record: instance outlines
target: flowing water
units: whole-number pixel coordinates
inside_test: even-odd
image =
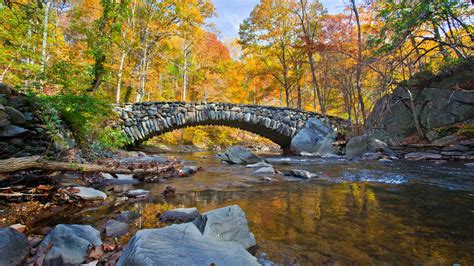
[[[249,168],[221,164],[212,153],[179,154],[191,164],[199,165],[204,169],[190,178],[181,178],[158,184],[121,185],[122,189],[139,188],[150,190],[153,196],[147,202],[130,204],[129,208],[139,209],[144,215],[141,227],[153,227],[157,225],[155,215],[163,206],[164,201],[160,195],[165,186],[172,185],[179,191],[177,197],[167,202],[174,207],[197,207],[201,212],[232,204],[238,204],[245,212],[251,231],[255,234],[259,248],[257,256],[281,265],[347,264],[351,263],[366,264],[453,264],[472,265],[474,261],[474,171],[459,163],[437,165],[431,162],[410,162],[402,161],[386,164],[375,162],[350,162],[333,159],[314,159],[306,157],[284,157],[277,155],[265,155],[266,159],[278,170],[303,169],[324,174],[322,180],[303,180],[293,179],[264,182],[261,176],[255,176]]]

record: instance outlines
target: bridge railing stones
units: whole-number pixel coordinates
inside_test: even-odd
[[[283,146],[287,146],[291,141],[292,137],[296,135],[303,127],[308,119],[314,117],[324,120],[324,118],[321,114],[293,109],[267,106],[251,105],[245,105],[225,103],[207,102],[140,102],[142,103],[127,104],[116,106],[116,110],[119,115],[119,123],[124,134],[134,143],[138,143],[146,140],[151,137],[183,127],[199,125],[222,125],[231,126],[251,131],[268,138]],[[345,120],[328,115],[329,123],[336,131],[346,126]]]

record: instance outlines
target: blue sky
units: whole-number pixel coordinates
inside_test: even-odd
[[[221,33],[221,39],[232,39],[238,37],[238,32],[239,24],[250,15],[250,13],[255,5],[260,1],[258,0],[213,0],[214,5],[216,9],[217,16],[209,20],[210,22],[214,23],[216,27]],[[344,0],[322,0],[323,5],[328,9],[329,13],[338,13],[342,12],[344,4]]]

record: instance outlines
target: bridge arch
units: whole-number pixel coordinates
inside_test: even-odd
[[[119,123],[123,132],[132,142],[132,144],[138,144],[151,138],[177,129],[188,127],[203,125],[226,126],[242,129],[259,135],[269,139],[282,147],[282,149],[289,149],[292,138],[302,129],[309,118],[315,117],[323,119],[321,115],[317,113],[295,110],[295,109],[253,105],[244,105],[225,103],[216,103],[198,102],[194,103],[178,102],[141,102],[143,103],[126,104],[115,108],[119,116]],[[329,121],[336,126],[333,121],[343,119],[331,117]]]

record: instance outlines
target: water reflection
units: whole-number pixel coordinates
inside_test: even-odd
[[[468,264],[474,262],[474,227],[471,222],[474,218],[474,213],[468,210],[474,201],[472,196],[438,189],[431,189],[427,191],[420,187],[404,187],[395,192],[363,183],[321,184],[306,185],[291,183],[278,186],[259,186],[243,191],[201,191],[181,196],[173,201],[174,205],[195,206],[204,211],[231,204],[239,204],[247,215],[251,229],[257,237],[257,242],[272,261],[284,264],[309,264],[335,262],[347,263],[378,264],[385,262],[414,263],[430,264],[435,263],[447,264],[458,263]]]

